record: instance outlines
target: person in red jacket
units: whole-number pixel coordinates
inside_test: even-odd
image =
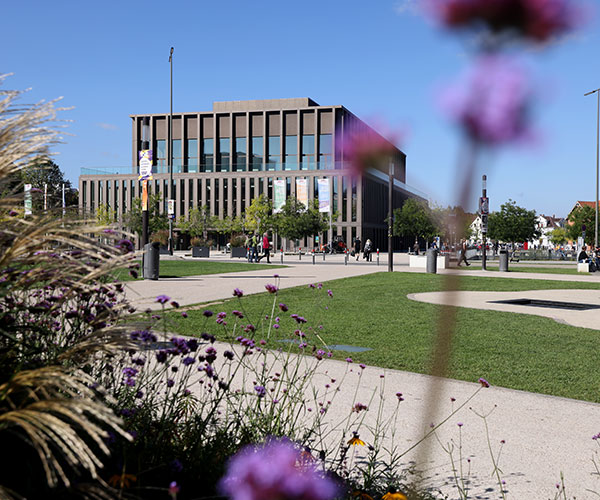
[[[267,263],[270,263],[270,246],[267,232],[265,232],[263,236],[262,243],[262,248],[264,253],[263,256],[261,256],[259,260],[266,257],[267,261]]]

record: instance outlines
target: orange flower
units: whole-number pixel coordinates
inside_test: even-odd
[[[358,434],[357,432],[353,432],[353,437],[349,440],[347,444],[350,445],[356,446],[357,445],[364,446],[365,444],[365,442],[360,439]]]
[[[372,497],[366,493],[362,492],[358,490],[355,490],[352,494],[352,496],[357,498],[360,500],[374,500],[373,497]]]
[[[110,485],[114,487],[118,487],[121,489],[130,487],[132,483],[136,482],[138,477],[134,476],[136,475],[123,473],[124,474],[116,474],[110,477],[108,481]]]
[[[387,492],[382,498],[382,500],[408,500],[406,496],[406,495],[403,494],[399,492]]]

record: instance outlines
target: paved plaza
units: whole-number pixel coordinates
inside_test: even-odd
[[[462,453],[465,460],[469,458],[471,485],[470,498],[500,498],[499,488],[492,476],[493,469],[483,420],[475,414],[492,412],[488,418],[490,440],[494,451],[498,450],[501,440],[505,440],[500,461],[508,499],[553,499],[560,476],[564,474],[568,498],[596,498],[590,491],[600,491],[600,477],[594,474],[593,457],[599,445],[591,438],[600,432],[600,405],[586,402],[495,387],[483,390],[465,407],[438,431],[439,441],[445,445],[453,440],[458,443],[458,423],[462,423]],[[325,263],[318,254],[313,265],[311,256],[286,256],[284,260],[285,268],[212,275],[127,283],[128,298],[139,308],[160,307],[154,300],[157,295],[166,294],[184,305],[220,301],[231,297],[234,288],[240,288],[247,294],[265,292],[264,284],[274,282],[272,274],[279,274],[281,288],[291,287],[387,270],[387,261],[382,254],[379,265],[351,259],[346,263],[343,256],[327,256]],[[473,394],[479,384],[445,379],[395,370],[367,367],[360,377],[342,387],[341,408],[351,408],[353,401],[367,401],[385,374],[385,399],[387,407],[395,407],[396,392],[401,392],[404,398],[396,427],[396,442],[401,450],[407,448],[426,432],[430,422],[425,422],[427,394],[436,386],[440,392],[440,413],[430,419],[439,423],[457,405]],[[455,292],[454,298],[445,293],[413,294],[410,299],[434,303],[456,303],[460,306],[540,315],[576,326],[598,329],[599,310],[561,310],[501,303],[497,300],[528,298],[583,303],[600,306],[600,290],[575,290],[520,292]],[[437,485],[451,484],[452,468],[449,455],[433,440],[427,462],[418,464]],[[600,283],[600,273],[580,275],[487,272],[462,269],[441,271],[447,273],[460,272],[464,275],[556,280]],[[338,376],[349,368],[345,362],[327,360],[325,365],[330,374]],[[395,255],[394,271],[424,272],[409,269],[407,255]],[[415,451],[402,458],[405,463],[419,458]],[[210,260],[229,260],[229,256],[217,255]],[[368,412],[366,423],[372,422],[375,412]],[[281,259],[277,255],[272,261],[278,265]],[[454,490],[449,498],[459,497]],[[174,257],[186,258],[183,253]],[[343,415],[331,415],[332,419]]]

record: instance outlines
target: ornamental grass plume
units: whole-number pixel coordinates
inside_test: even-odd
[[[272,440],[261,446],[249,446],[243,449],[234,456],[229,463],[226,474],[221,483],[221,490],[233,500],[265,500],[269,499],[288,500],[327,500],[336,498],[338,491],[338,486],[333,480],[325,475],[315,464],[304,459],[301,450],[288,440]]]
[[[105,441],[110,433],[131,439],[121,428],[122,422],[110,408],[111,399],[105,396],[92,378],[81,369],[100,351],[115,352],[130,344],[124,338],[118,325],[119,318],[129,307],[124,300],[122,284],[108,282],[105,277],[112,270],[132,263],[131,247],[122,236],[101,233],[104,243],[97,243],[102,228],[66,217],[60,219],[50,215],[24,214],[21,170],[49,154],[49,148],[57,139],[55,102],[32,105],[17,105],[21,91],[0,90],[0,288],[0,441],[6,453],[0,455],[0,498],[69,495],[76,490],[81,492],[88,483],[89,493],[110,495],[111,487],[95,480],[109,450]],[[77,485],[72,481],[78,475]]]

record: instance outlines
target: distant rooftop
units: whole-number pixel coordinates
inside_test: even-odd
[[[316,106],[320,105],[306,96],[302,98],[290,98],[276,99],[254,100],[221,101],[213,102],[213,111],[217,112],[267,110],[294,109]]]

